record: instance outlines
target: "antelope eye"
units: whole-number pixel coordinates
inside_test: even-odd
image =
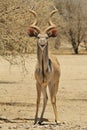
[[[46,39],[48,39],[48,36],[46,36]]]
[[[45,34],[45,38],[48,39],[49,38],[47,34]]]
[[[38,39],[41,37],[37,36]]]

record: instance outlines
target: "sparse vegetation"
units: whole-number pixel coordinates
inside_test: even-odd
[[[27,32],[29,25],[30,24],[31,24],[34,18],[29,12],[29,10],[30,8],[34,10],[38,13],[39,17],[38,24],[41,28],[44,27],[43,30],[48,26],[48,15],[53,9],[55,4],[58,9],[58,14],[54,14],[56,15],[52,18],[58,26],[58,36],[56,40],[55,38],[55,42],[51,43],[52,39],[50,41],[50,49],[54,51],[54,53],[62,53],[61,48],[60,50],[61,45],[64,46],[65,49],[66,47],[68,52],[68,49],[70,54],[70,48],[72,47],[67,48],[66,44],[71,42],[75,53],[78,53],[78,49],[80,44],[82,40],[84,40],[83,36],[84,34],[84,29],[86,34],[85,38],[86,36],[87,38],[86,21],[84,24],[83,15],[81,12],[81,6],[77,7],[76,2],[73,4],[72,4],[68,2],[67,4],[67,0],[63,1],[57,0],[51,0],[53,1],[47,0],[48,1],[40,0],[42,1],[36,0],[12,0],[5,1],[7,0],[1,0],[0,3],[0,55],[16,55],[20,54],[31,53],[36,52],[36,43],[35,39],[32,39],[28,37]],[[87,19],[85,15],[85,17],[85,22]],[[78,21],[74,22],[74,19]],[[85,25],[84,28],[83,30],[83,25]],[[75,10],[75,13],[72,12]],[[78,29],[76,29],[77,27],[78,25]],[[67,34],[67,38],[65,37]],[[64,43],[65,41],[65,44],[61,44]],[[71,17],[72,14],[72,19]],[[56,5],[55,3],[56,1]],[[67,39],[68,37],[68,41]],[[56,51],[55,49],[56,47]]]
[[[65,35],[68,39],[72,46],[75,53],[76,54],[80,53],[79,52],[79,48],[80,44],[84,41],[85,36],[87,32],[86,33],[87,29],[85,32],[85,26],[86,28],[85,24],[86,25],[83,12],[82,10],[82,6],[80,2],[76,3],[74,0],[70,1],[72,0],[68,0],[64,1],[56,1],[56,5],[58,6],[56,6],[59,10],[61,16],[62,14],[62,16],[64,20],[65,25],[63,29],[63,35]]]

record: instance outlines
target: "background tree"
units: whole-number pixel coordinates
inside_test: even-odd
[[[85,35],[84,26],[84,16],[82,10],[81,4],[79,3],[77,3],[72,0],[68,0],[64,1],[60,2],[62,1],[60,1],[55,4],[58,6],[55,6],[59,9],[60,15],[62,15],[64,19],[64,21],[66,25],[63,29],[64,35],[66,35],[70,43],[71,43],[74,50],[75,54],[78,54],[79,48],[79,46],[83,40]],[[61,7],[62,9],[59,8]],[[62,6],[59,6],[60,5]]]
[[[29,9],[32,9],[36,11],[38,15],[38,26],[40,26],[40,28],[44,30],[48,25],[48,18],[49,14],[54,8],[54,3],[56,2],[55,6],[58,8],[58,13],[55,14],[52,18],[52,19],[58,27],[58,36],[55,40],[50,39],[50,47],[51,51],[54,47],[54,50],[52,51],[55,51],[55,48],[62,50],[58,47],[60,46],[60,42],[63,46],[61,47],[66,47],[67,49],[68,43],[66,46],[67,40],[71,43],[76,53],[78,53],[79,46],[80,42],[82,39],[84,40],[83,32],[87,32],[87,22],[85,23],[86,27],[85,27],[84,26],[84,21],[86,21],[87,21],[86,9],[87,2],[86,0],[81,1],[81,5],[77,2],[81,0],[45,0],[47,1],[41,0],[0,0],[0,55],[2,56],[6,55],[19,54],[31,53],[36,52],[36,43],[35,39],[32,39],[28,37],[27,32],[29,25],[33,22],[34,18],[30,12],[29,13]],[[83,20],[82,7],[81,9],[82,4],[85,14],[85,20]],[[86,28],[86,30],[84,29],[84,28]],[[83,43],[82,41],[81,45]],[[86,36],[87,38],[87,33]]]
[[[67,1],[66,5],[67,17],[68,23],[67,22],[67,27],[66,31],[67,29],[66,33],[68,37],[68,38],[70,41],[73,47],[75,54],[79,54],[78,53],[79,46],[82,41],[84,38],[85,32],[84,34],[83,25],[83,15],[81,6],[80,2],[79,4],[74,4],[74,2],[69,0],[70,1]]]

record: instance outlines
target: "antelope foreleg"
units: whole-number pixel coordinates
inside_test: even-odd
[[[41,124],[43,120],[43,117],[47,103],[48,98],[46,90],[46,87],[42,87],[43,99],[43,107],[42,111],[39,122],[37,123]]]
[[[39,106],[40,102],[41,92],[41,86],[37,83],[36,82],[37,95],[36,110],[36,111],[34,123],[35,125],[37,123],[38,115]]]

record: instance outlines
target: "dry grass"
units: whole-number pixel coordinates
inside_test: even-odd
[[[0,63],[0,115],[0,129],[3,130],[7,129],[6,130],[10,129],[15,130],[13,129],[24,130],[28,129],[33,130],[41,130],[45,129],[49,130],[51,129],[56,130],[60,129],[61,130],[86,130],[87,128],[87,56],[83,55],[58,55],[57,57],[60,63],[61,67],[61,75],[59,89],[57,96],[57,105],[61,122],[65,122],[60,126],[56,126],[54,121],[54,117],[53,110],[51,105],[49,92],[47,90],[49,99],[44,117],[49,120],[45,120],[45,121],[42,126],[37,125],[33,125],[35,113],[36,99],[36,92],[35,83],[34,72],[36,61],[36,55],[29,55],[26,59],[26,67],[28,71],[28,73],[24,76],[22,72],[20,71],[22,70],[21,66],[16,65],[12,65],[9,72],[9,63],[1,58]],[[40,111],[41,113],[42,103],[42,97],[41,100]]]

